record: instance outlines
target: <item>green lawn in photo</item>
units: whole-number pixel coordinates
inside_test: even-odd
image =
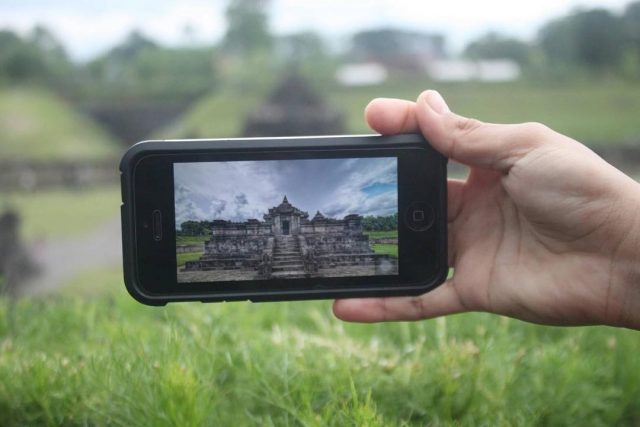
[[[472,313],[416,323],[346,324],[332,317],[330,301],[253,304],[243,302],[219,304],[184,303],[158,307],[143,306],[132,299],[124,289],[119,269],[89,271],[77,277],[59,294],[20,299],[15,307],[14,330],[8,329],[9,301],[0,297],[0,424],[8,426],[39,425],[140,425],[177,426],[252,426],[256,425],[357,426],[587,425],[592,426],[637,425],[640,420],[640,340],[637,332],[603,327],[561,328],[538,326],[488,314]]]
[[[364,234],[368,235],[370,239],[373,238],[397,238],[397,234],[398,234],[397,230],[390,230],[386,231],[364,231]]]
[[[192,245],[201,244],[211,239],[211,236],[207,235],[189,236],[191,235],[176,235],[176,245]]]
[[[177,255],[177,265],[179,268],[184,266],[185,265],[187,261],[196,261],[200,259],[204,254],[204,251],[197,251],[199,252],[195,252],[179,253]]]
[[[396,244],[373,244],[371,245],[375,253],[383,254],[387,254],[391,256],[391,257],[398,258],[398,245]]]

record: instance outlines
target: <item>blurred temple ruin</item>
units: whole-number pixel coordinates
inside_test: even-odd
[[[277,136],[334,135],[344,133],[344,127],[342,115],[328,106],[324,101],[299,74],[292,72],[287,75],[276,87],[264,104],[248,115],[244,129],[243,136],[250,137]]]
[[[39,268],[31,257],[25,246],[21,240],[19,234],[20,219],[18,213],[11,209],[7,209],[0,214],[0,275],[1,281],[0,292],[15,295],[19,293],[21,285],[25,283],[39,272]]]

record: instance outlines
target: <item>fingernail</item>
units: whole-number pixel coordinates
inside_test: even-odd
[[[442,114],[449,113],[450,110],[447,104],[441,95],[436,90],[430,90],[425,93],[424,98],[429,107],[437,113]]]

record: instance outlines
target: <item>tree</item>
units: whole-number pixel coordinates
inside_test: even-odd
[[[616,67],[619,63],[622,54],[623,34],[620,19],[604,8],[578,11],[566,17],[551,22],[543,27],[540,33],[540,46],[551,63],[562,64],[571,64],[581,66],[600,71]]]
[[[268,27],[268,17],[266,11],[268,4],[268,0],[230,0],[229,4],[226,11],[228,29],[223,41],[223,49],[228,52],[242,55],[246,55],[259,50],[269,50],[272,43],[272,39]]]
[[[517,39],[508,37],[494,32],[490,32],[476,40],[469,43],[466,47],[464,53],[466,56],[472,59],[510,59],[517,62],[521,65],[525,65],[529,62],[530,46],[526,43]]]
[[[444,56],[444,37],[439,35],[410,31],[387,28],[378,29],[363,31],[354,35],[353,40],[353,50],[356,56],[368,58],[394,58],[405,55],[419,55]]]
[[[637,54],[640,54],[640,1],[628,4],[622,17],[622,29],[626,43],[630,48],[635,50]]]
[[[13,82],[33,81],[47,84],[58,85],[73,79],[73,68],[62,46],[52,34],[45,27],[37,26],[28,36],[22,37],[10,31],[0,31],[0,78]]]
[[[326,56],[326,48],[322,39],[317,33],[306,31],[304,32],[296,33],[280,37],[277,41],[279,53],[287,59],[294,62],[298,62],[318,59]]]

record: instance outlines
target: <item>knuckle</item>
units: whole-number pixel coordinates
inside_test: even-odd
[[[470,135],[474,133],[478,129],[483,126],[483,122],[476,119],[457,116],[454,123],[454,132],[452,133],[448,156],[449,157],[456,157],[458,153],[460,146],[469,140]]]
[[[457,131],[462,134],[467,134],[473,131],[482,126],[482,122],[476,119],[472,118],[461,117],[457,117],[455,125]]]
[[[525,140],[531,143],[542,143],[546,139],[547,139],[552,131],[545,125],[541,123],[537,122],[528,122],[520,125],[519,128],[520,137]]]

